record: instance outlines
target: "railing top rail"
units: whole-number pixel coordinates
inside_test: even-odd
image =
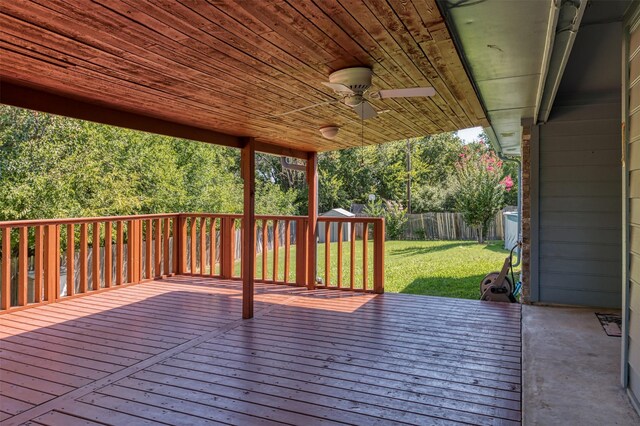
[[[227,218],[240,219],[244,216],[241,214],[230,214],[210,213],[179,213],[178,216],[188,218]]]
[[[164,213],[162,214],[154,214],[115,216],[72,218],[63,218],[24,220],[4,221],[0,223],[0,229],[9,227],[14,228],[47,225],[81,224],[86,223],[104,222],[109,221],[113,222],[135,220],[160,219],[175,217],[193,217],[220,218],[224,217],[236,219],[242,219],[242,214],[192,213]],[[373,223],[383,221],[383,218],[371,217],[338,217],[318,216],[318,222],[337,222],[360,223]],[[309,219],[307,216],[279,215],[256,215],[256,220],[287,220],[292,221]]]
[[[318,222],[336,222],[359,223],[370,223],[383,222],[385,219],[378,217],[338,217],[322,216],[318,216]]]
[[[139,220],[178,217],[179,213],[168,213],[164,214],[154,214],[138,215],[116,216],[93,217],[75,218],[60,218],[48,219],[26,220],[6,221],[0,222],[0,229],[9,227],[14,228],[30,226],[49,225],[76,224],[102,222],[110,221],[115,222],[120,221]]]

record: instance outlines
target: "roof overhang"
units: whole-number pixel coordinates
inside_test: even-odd
[[[469,71],[485,108],[491,127],[486,129],[496,149],[506,155],[519,155],[522,135],[522,120],[536,120],[543,95],[550,61],[552,56],[561,0],[524,0],[508,2],[501,0],[489,0],[477,2],[459,2],[446,1],[442,3],[450,27],[456,38]]]
[[[311,2],[167,2],[70,0],[66,1],[4,1],[0,7],[0,102],[84,119],[231,146],[240,146],[243,138],[252,137],[266,150],[323,151],[361,145],[361,130],[367,145],[489,124],[435,0],[404,2],[363,2],[356,0],[315,4]],[[351,108],[344,105],[327,105],[276,118],[276,114],[335,99],[335,94],[322,84],[335,69],[362,65],[373,69],[373,89],[382,89],[433,86],[437,93],[432,98],[374,99],[370,102],[378,110],[387,112],[362,124]],[[324,139],[317,130],[331,124],[341,128],[337,138]]]

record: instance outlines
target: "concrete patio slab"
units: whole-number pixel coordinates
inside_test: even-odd
[[[523,425],[640,425],[640,419],[631,406],[625,392],[620,385],[620,337],[607,337],[594,312],[615,312],[601,309],[533,306],[524,305],[522,313],[523,359]]]

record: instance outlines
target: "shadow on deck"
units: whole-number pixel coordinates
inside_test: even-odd
[[[520,424],[521,364],[520,306],[402,294],[378,295],[327,290],[312,291],[281,285],[256,285],[254,320],[241,320],[241,286],[239,282],[190,277],[176,277],[0,315],[0,422],[7,425],[24,423],[52,425],[96,424],[321,424]]]

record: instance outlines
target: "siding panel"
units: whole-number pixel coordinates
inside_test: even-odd
[[[554,110],[550,121],[540,128],[539,262],[540,302],[609,307],[620,307],[620,287],[621,272],[620,237],[621,233],[620,162],[620,107],[610,103],[564,106]]]

